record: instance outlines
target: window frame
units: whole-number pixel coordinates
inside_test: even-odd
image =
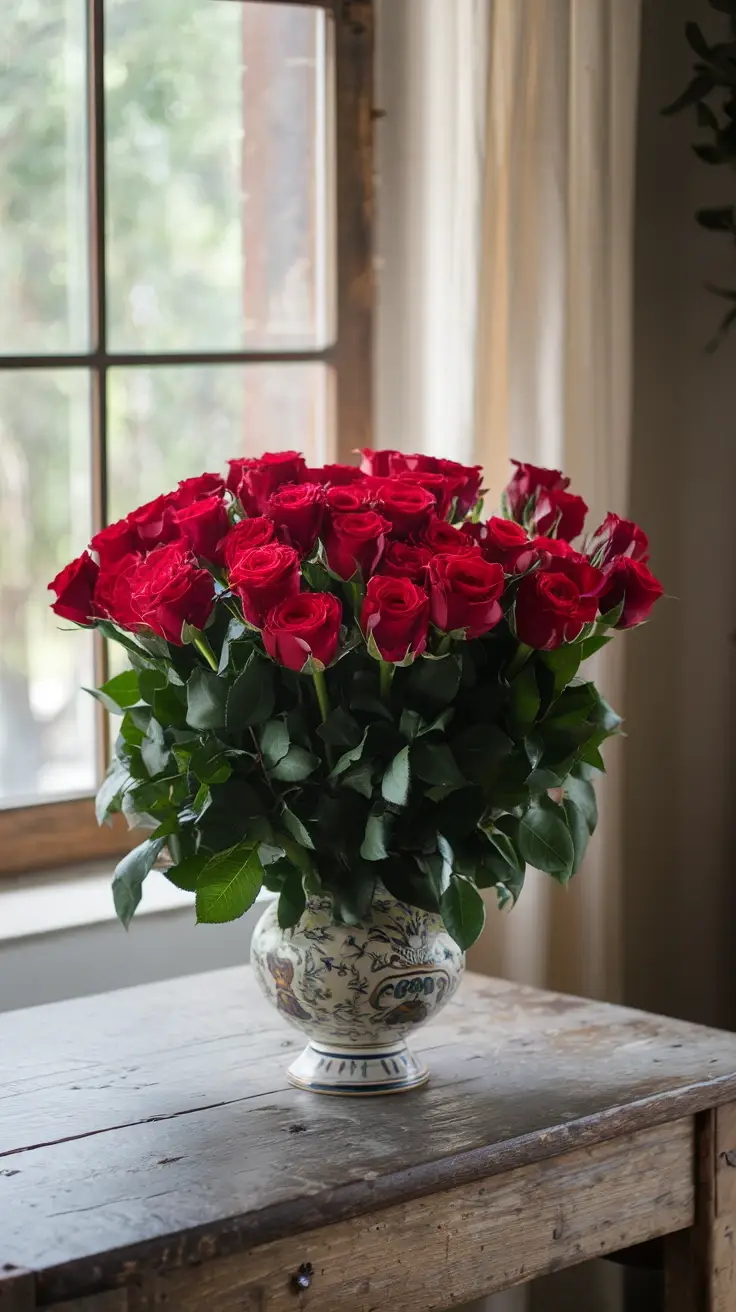
[[[0,355],[0,370],[86,369],[91,382],[91,462],[94,532],[107,523],[107,370],[124,365],[290,364],[322,362],[332,367],[336,392],[336,440],[333,458],[345,461],[355,449],[371,444],[373,417],[373,341],[374,277],[373,273],[374,137],[373,81],[375,21],[374,0],[251,0],[247,2],[325,9],[334,23],[335,224],[336,330],[333,343],[322,349],[167,352],[120,352],[107,350],[104,50],[105,0],[87,0],[86,49],[88,104],[88,197],[91,348],[83,353]],[[139,841],[141,834],[127,830],[121,815],[109,827],[96,825],[93,798],[87,795],[0,808],[0,878],[119,855]],[[98,771],[107,757],[107,722],[102,708],[98,708],[95,734]],[[95,635],[95,676],[98,683],[106,678],[107,655],[105,643]]]

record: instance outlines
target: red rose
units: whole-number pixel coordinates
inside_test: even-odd
[[[429,618],[429,599],[425,591],[409,580],[374,575],[369,581],[361,613],[361,627],[366,639],[372,634],[382,658],[391,662],[401,662],[410,651],[415,655],[421,654],[426,646]]]
[[[383,553],[386,537],[392,527],[390,522],[374,511],[367,510],[359,512],[335,515],[326,529],[324,543],[329,568],[342,579],[348,580],[358,568],[365,579],[374,572]]]
[[[324,490],[320,485],[312,483],[286,484],[276,490],[268,499],[267,512],[275,524],[278,537],[304,555],[310,552],[320,532],[324,510]]]
[[[582,498],[562,490],[541,491],[534,510],[535,530],[543,536],[555,531],[557,537],[566,541],[570,541],[582,533],[588,508]]]
[[[173,645],[182,646],[182,626],[187,623],[201,630],[209,619],[214,603],[214,582],[209,572],[199,567],[197,559],[186,541],[176,541],[156,547],[129,575],[130,605],[138,613],[140,620]]]
[[[406,458],[403,453],[393,450],[374,450],[370,448],[363,448],[360,453],[362,458],[360,468],[361,472],[366,475],[382,478],[395,476],[407,467]]]
[[[504,587],[504,573],[502,565],[486,561],[478,551],[468,555],[435,555],[429,565],[429,579],[432,623],[443,632],[466,629],[468,638],[475,638],[495,627],[504,616],[500,600]]]
[[[195,555],[203,558],[211,563],[220,563],[219,549],[221,541],[226,533],[228,526],[227,509],[220,495],[212,495],[202,500],[194,501],[175,511],[176,521]]]
[[[391,523],[393,536],[402,538],[420,533],[426,528],[435,512],[436,503],[434,494],[417,484],[409,483],[397,479],[385,482],[378,495],[377,508]]]
[[[626,629],[644,622],[648,617],[655,603],[663,594],[664,588],[644,563],[627,556],[620,556],[604,572],[604,582],[599,602],[601,614],[606,614],[623,602],[623,611],[615,627],[619,629]]]
[[[269,498],[277,488],[286,483],[300,483],[306,481],[306,464],[302,454],[292,451],[267,452],[257,459],[233,460],[229,462],[230,470],[228,485],[238,497],[249,515],[259,515],[265,513]]]
[[[458,482],[456,516],[461,519],[476,504],[480,491],[482,472],[482,466],[467,466],[455,461],[422,454],[413,454],[402,457],[409,472],[428,472],[440,474]]]
[[[479,548],[470,536],[451,524],[439,519],[435,519],[429,525],[423,536],[422,541],[432,554],[457,555],[479,554]]]
[[[372,499],[370,488],[360,483],[356,482],[351,485],[342,485],[330,487],[326,490],[325,498],[328,509],[331,514],[341,514],[357,512],[367,507]]]
[[[269,655],[280,664],[300,672],[310,655],[328,667],[336,657],[342,610],[340,602],[333,594],[305,592],[280,602],[269,614],[263,628],[263,643]]]
[[[260,516],[242,520],[229,530],[219,546],[219,550],[222,554],[226,567],[230,571],[234,570],[238,561],[245,551],[265,545],[271,541],[274,535],[274,526],[272,521],[266,517]]]
[[[131,581],[134,574],[143,560],[143,556],[139,554],[130,554],[115,562],[110,566],[102,565],[95,589],[94,599],[97,613],[106,616],[123,628],[133,630],[141,624],[139,612],[133,605],[131,599],[132,588]]]
[[[203,500],[216,495],[223,496],[225,489],[225,480],[217,473],[204,473],[203,474],[180,481],[177,490],[169,495],[169,502],[178,509],[188,506],[197,501]]]
[[[516,470],[506,488],[505,493],[511,517],[521,522],[527,504],[532,497],[544,491],[562,491],[569,486],[570,480],[559,471],[546,469],[514,460],[510,463],[516,466]]]
[[[576,551],[567,542],[555,539],[537,538],[532,543],[536,558],[541,564],[541,570],[562,573],[572,579],[583,597],[597,598],[605,581],[601,570],[593,566],[586,556]]]
[[[535,560],[534,546],[529,539],[525,529],[514,521],[493,516],[483,524],[479,523],[473,524],[467,523],[462,526],[461,532],[477,543],[486,560],[503,565],[506,574],[525,572]]]
[[[646,534],[635,522],[622,518],[611,512],[606,517],[603,522],[595,531],[586,550],[591,557],[598,557],[598,562],[602,567],[608,565],[618,556],[624,556],[645,563],[649,560],[649,542]]]
[[[61,617],[68,619],[80,625],[88,626],[96,613],[93,599],[95,587],[99,572],[99,567],[86,550],[62,570],[47,587],[57,593],[57,600],[51,604],[52,610]]]
[[[98,554],[102,569],[137,551],[139,544],[138,534],[126,519],[115,522],[100,531],[91,539],[90,547]]]
[[[561,557],[574,558],[580,561],[588,560],[566,541],[558,538],[549,538],[540,536],[534,538],[530,544],[536,558],[546,567],[551,559]]]
[[[308,481],[322,485],[341,486],[346,486],[354,482],[359,482],[363,476],[362,472],[358,466],[337,463],[329,464],[316,468],[308,467],[305,472]]]
[[[162,495],[154,500],[141,506],[127,516],[127,522],[137,539],[137,545],[145,551],[149,551],[162,544],[171,542],[182,536],[181,530],[176,522],[175,513],[167,495]]]
[[[539,650],[551,650],[578,637],[584,625],[595,620],[598,605],[596,595],[590,586],[599,587],[600,573],[594,570],[590,574],[574,560],[566,556],[561,556],[551,561],[548,569],[542,568],[525,575],[520,582],[515,601],[515,628],[520,641]]]
[[[229,575],[230,588],[241,598],[244,615],[248,622],[260,628],[269,612],[281,601],[297,595],[300,589],[299,555],[292,547],[272,543],[267,545],[250,549],[239,556]]]
[[[422,586],[425,584],[427,567],[432,557],[431,549],[423,545],[414,545],[396,540],[388,541],[377,570],[379,574],[398,578],[406,578]]]
[[[449,475],[431,471],[409,471],[398,474],[399,481],[418,484],[434,494],[436,514],[442,519],[446,519],[452,507],[453,502],[461,493],[465,482],[464,473]]]

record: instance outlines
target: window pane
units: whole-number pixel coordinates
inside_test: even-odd
[[[312,464],[325,461],[332,446],[332,373],[320,363],[291,365],[142,367],[113,369],[109,375],[109,517],[114,520],[141,503],[176,486],[180,479],[208,470],[226,470],[227,458],[258,454],[265,449],[299,449]]]
[[[85,0],[17,0],[4,6],[0,53],[0,350],[4,354],[56,352],[88,348],[88,291],[87,280],[85,16]]]
[[[0,596],[0,805],[93,789],[94,785],[94,702],[79,687],[93,685],[92,638],[73,627],[50,612],[47,582],[87,545],[91,532],[89,385],[86,373],[72,371],[0,372]]]
[[[329,339],[326,257],[329,222],[326,179],[328,79],[325,72],[327,21],[322,12],[298,7],[199,0],[108,0],[106,46],[109,311],[110,347],[121,350],[272,349],[321,346]]]

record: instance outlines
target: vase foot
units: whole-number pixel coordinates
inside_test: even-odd
[[[413,1055],[404,1042],[361,1048],[310,1042],[288,1069],[287,1074],[290,1083],[296,1087],[316,1093],[347,1096],[371,1096],[409,1091],[426,1083],[429,1073],[423,1062]]]

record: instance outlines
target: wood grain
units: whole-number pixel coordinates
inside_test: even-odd
[[[129,831],[122,816],[115,816],[112,827],[97,825],[92,797],[54,802],[44,802],[29,806],[0,810],[0,876],[47,869],[108,856],[118,857],[141,841],[141,832]]]
[[[294,1277],[302,1265],[312,1266],[309,1289],[300,1294],[299,1307],[317,1312],[368,1312],[389,1307],[395,1312],[448,1308],[626,1245],[633,1237],[650,1236],[690,1224],[693,1215],[692,1136],[689,1121],[667,1125],[511,1172],[487,1183],[462,1187],[357,1219],[186,1270],[144,1278],[129,1290],[129,1312],[152,1312],[165,1306],[181,1312],[262,1312],[284,1312],[295,1307]]]
[[[416,1038],[433,1071],[429,1087],[398,1098],[361,1100],[318,1098],[286,1086],[284,1066],[302,1038],[262,1001],[249,971],[243,967],[0,1016],[0,1258],[35,1272],[41,1302],[59,1302],[111,1287],[130,1261],[145,1271],[162,1263],[169,1270],[254,1249],[475,1184],[674,1122],[736,1099],[736,1037],[659,1017],[471,976],[443,1015]],[[632,1245],[648,1235],[627,1233],[619,1243]],[[662,1194],[671,1187],[662,1174]]]
[[[14,1267],[10,1264],[0,1265],[0,1312],[34,1312],[36,1307],[35,1292],[35,1281],[33,1273]]]
[[[729,1160],[736,1147],[736,1104],[715,1108],[698,1119],[697,1135],[695,1224],[681,1234],[668,1237],[665,1242],[665,1312],[735,1312],[736,1300],[736,1197],[732,1180],[734,1167]]]

